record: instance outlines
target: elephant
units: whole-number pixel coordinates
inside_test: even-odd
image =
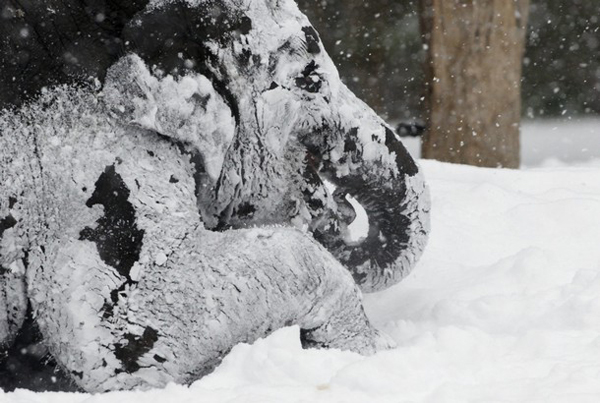
[[[162,386],[169,382],[189,383],[210,372],[235,343],[252,341],[286,325],[299,324],[303,346],[341,348],[369,354],[394,344],[371,326],[362,308],[361,293],[380,290],[398,282],[410,272],[425,247],[429,230],[429,195],[421,172],[391,128],[344,86],[317,33],[292,0],[135,0],[112,2],[75,0],[7,1],[1,4],[0,52],[0,260],[0,350],[10,347],[26,320],[34,321],[50,354],[79,387],[90,392]],[[369,219],[368,235],[353,241],[347,228],[356,216],[349,198],[353,197],[364,207]]]

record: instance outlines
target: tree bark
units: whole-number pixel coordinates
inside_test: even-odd
[[[520,163],[519,127],[521,110],[520,90],[521,86],[521,66],[528,13],[529,0],[449,0],[420,0],[421,25],[427,53],[426,73],[428,78],[425,118],[427,127],[423,142],[422,153],[424,158],[480,166],[517,168]]]

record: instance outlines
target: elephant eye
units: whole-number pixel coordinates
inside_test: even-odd
[[[303,90],[308,92],[313,93],[319,92],[322,86],[322,77],[316,70],[320,67],[312,60],[305,68],[299,76],[295,78],[295,83],[297,87]]]

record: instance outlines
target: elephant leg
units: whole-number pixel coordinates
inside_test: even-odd
[[[150,351],[138,359],[137,363],[142,368],[152,367],[179,383],[189,383],[212,371],[233,346],[242,342],[250,343],[282,327],[295,324],[302,328],[304,346],[331,347],[368,354],[393,345],[371,326],[363,310],[360,292],[346,269],[334,259],[332,255],[309,237],[294,228],[262,228],[215,233],[200,229],[190,232],[176,252],[170,255],[162,268],[171,274],[168,282],[161,282],[158,275],[149,275],[142,280],[133,306],[146,306],[145,310],[136,314],[138,323],[152,323],[152,332],[156,335]],[[139,337],[148,336],[149,328],[145,327]],[[140,374],[133,372],[130,376],[135,379]]]
[[[154,276],[157,282],[169,282],[171,274],[162,267],[166,257],[175,251],[191,229],[202,226],[196,203],[193,165],[178,146],[149,131],[116,125],[102,126],[92,145],[85,138],[86,130],[73,130],[70,141],[78,158],[65,160],[57,157],[51,144],[41,143],[40,148],[47,158],[44,167],[47,191],[41,204],[50,207],[56,225],[46,229],[35,241],[39,244],[32,250],[28,275],[28,292],[38,325],[50,352],[59,364],[83,390],[93,392],[117,389],[126,389],[144,385],[157,386],[173,381],[168,373],[143,368],[137,360],[150,350],[155,336],[153,323],[135,320],[147,306],[132,306],[142,287],[141,280]]]
[[[244,312],[243,318],[249,323],[265,325],[258,333],[241,335],[239,341],[253,340],[285,325],[298,324],[302,330],[302,342],[305,347],[337,348],[370,355],[378,350],[390,347],[394,344],[371,326],[364,312],[361,293],[348,272],[328,251],[304,233],[290,228],[268,228],[230,231],[211,235],[211,245],[216,261],[215,267],[219,266],[219,262],[225,262],[232,274],[231,281],[238,301],[224,310],[226,315],[234,315],[238,312]]]

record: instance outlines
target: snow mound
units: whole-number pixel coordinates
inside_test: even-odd
[[[17,392],[0,394],[1,403],[114,403],[188,402],[197,401],[224,402],[525,402],[600,402],[600,168],[552,167],[517,171],[486,169],[421,161],[432,192],[432,231],[429,245],[416,270],[400,284],[383,292],[365,296],[368,314],[375,324],[394,338],[400,347],[368,357],[334,350],[301,350],[298,327],[286,328],[252,345],[237,345],[214,373],[189,387],[172,385],[165,389],[145,392],[122,392],[100,395]]]

